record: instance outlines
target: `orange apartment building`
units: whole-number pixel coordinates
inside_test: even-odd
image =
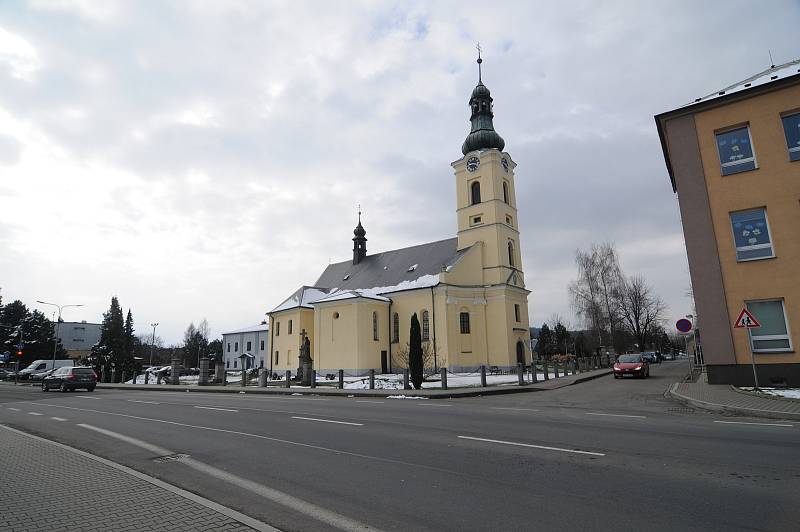
[[[781,385],[800,386],[800,248],[800,59],[765,71],[674,110],[657,115],[655,119],[673,189],[678,196],[696,308],[702,328],[701,342],[709,383],[727,383],[746,386],[754,384],[753,359],[760,386]],[[762,325],[754,330],[732,328],[742,308],[747,308]]]

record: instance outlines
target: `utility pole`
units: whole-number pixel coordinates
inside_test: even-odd
[[[153,329],[151,344],[150,355],[150,364],[149,362],[150,367],[152,367],[153,359],[153,354],[155,337],[156,327],[160,324],[156,322],[157,323],[151,323],[150,325]]]

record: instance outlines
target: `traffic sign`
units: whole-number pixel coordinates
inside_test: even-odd
[[[736,320],[734,324],[734,328],[745,328],[749,329],[762,327],[758,321],[747,309],[748,308],[743,308]]]
[[[694,326],[691,321],[685,318],[680,318],[676,323],[676,328],[679,333],[684,334],[689,334]]]

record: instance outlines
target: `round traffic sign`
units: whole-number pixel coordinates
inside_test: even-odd
[[[684,318],[680,318],[676,323],[676,327],[677,331],[683,334],[688,334],[692,329],[693,325],[691,321]]]

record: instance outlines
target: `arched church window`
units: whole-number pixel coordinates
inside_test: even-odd
[[[378,316],[377,312],[373,312],[372,316],[373,336],[373,340],[378,342],[379,338],[379,329]]]
[[[506,204],[509,204],[509,194],[508,183],[504,181],[503,184],[503,199]]]
[[[477,180],[471,184],[471,204],[473,205],[481,203],[481,199],[480,184]]]
[[[460,330],[461,334],[470,334],[470,317],[469,312],[463,311],[460,314],[460,320],[459,318],[460,326]]]
[[[429,314],[427,310],[422,310],[422,340],[427,342],[430,338],[430,333]]]
[[[399,317],[398,313],[394,313],[392,320],[392,343],[399,343]]]
[[[514,246],[512,241],[508,241],[508,253],[509,265],[513,267],[515,266],[514,255]]]

